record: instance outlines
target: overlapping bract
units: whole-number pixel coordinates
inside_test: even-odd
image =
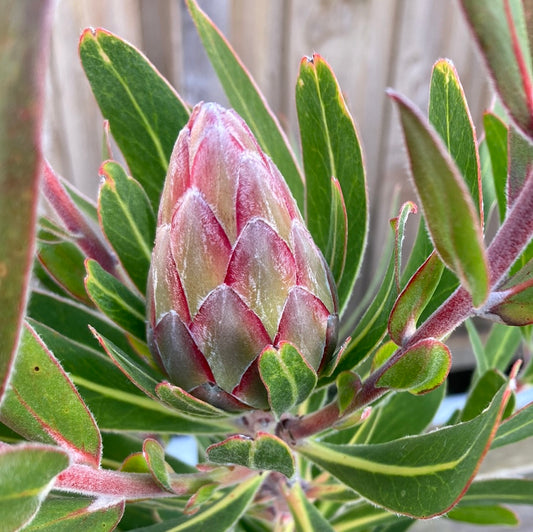
[[[294,200],[277,168],[263,152],[243,120],[234,112],[210,103],[196,106],[187,125],[180,133],[171,158],[158,216],[158,225],[148,284],[148,336],[152,354],[171,382],[197,397],[223,409],[269,408],[267,393],[260,376],[258,362],[263,351],[288,341],[295,346],[309,366],[319,374],[336,348],[338,319],[336,291],[327,265],[305,226]]]

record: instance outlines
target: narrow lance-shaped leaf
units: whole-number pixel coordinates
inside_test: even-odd
[[[511,208],[519,194],[524,184],[526,178],[530,173],[533,163],[533,146],[531,142],[522,136],[520,132],[511,126],[509,129],[508,142],[509,162],[508,166],[507,193],[507,209]]]
[[[477,0],[460,0],[467,19],[473,30],[503,103],[518,126],[531,138],[533,134],[533,96],[531,60],[524,19],[520,0],[495,0],[485,3],[481,6]]]
[[[367,212],[367,196],[364,170],[360,145],[353,121],[331,68],[321,56],[314,54],[312,59],[304,58],[300,64],[300,70],[296,88],[296,99],[306,181],[306,217],[309,230],[328,261],[332,260],[331,253],[333,249],[329,240],[335,234],[331,225],[334,221],[331,213],[336,207],[336,197],[332,195],[330,181],[333,175],[339,182],[348,217],[346,254],[349,258],[342,271],[342,260],[334,260],[332,271],[338,285],[341,313],[345,307],[356,279],[366,242],[368,217]]]
[[[336,445],[308,440],[297,444],[296,450],[372,502],[391,511],[418,518],[426,518],[442,514],[454,506],[470,483],[491,441],[511,391],[508,387],[502,387],[489,406],[481,415],[469,421],[437,430],[427,434],[404,438],[387,443],[372,445]]]
[[[387,325],[390,313],[398,294],[395,274],[398,270],[398,263],[401,259],[401,246],[403,241],[406,221],[409,213],[413,212],[414,204],[407,201],[402,207],[399,215],[391,220],[391,225],[394,232],[394,249],[389,260],[389,264],[380,287],[373,300],[357,323],[352,325],[353,331],[347,328],[345,333],[351,336],[351,340],[341,357],[336,369],[328,379],[328,381],[337,376],[340,372],[352,369],[375,349],[387,332]]]
[[[81,62],[103,115],[109,122],[111,131],[127,162],[132,175],[141,183],[152,203],[153,209],[157,209],[170,155],[178,133],[187,121],[189,113],[187,107],[174,90],[152,65],[147,58],[132,46],[106,30],[100,29],[86,29],[80,38],[79,51]]]
[[[76,461],[98,466],[100,462],[101,452],[101,440],[99,431],[95,421],[73,384],[56,359],[31,327],[26,323],[15,367],[15,373],[0,412],[0,417],[4,423],[28,439],[49,443],[55,442],[75,457]]]
[[[405,99],[398,94],[391,91],[391,95],[397,103],[410,161],[413,178],[432,240],[442,260],[459,278],[471,295],[475,306],[482,304],[488,295],[489,285],[489,276],[480,221],[467,188],[454,163],[446,151],[441,141],[416,109]]]
[[[155,233],[155,216],[147,196],[137,181],[127,175],[122,167],[114,161],[107,161],[100,167],[100,175],[104,177],[99,194],[99,210],[100,222],[104,232],[128,274],[142,295],[145,291]]]
[[[464,506],[484,504],[533,504],[533,480],[521,478],[499,478],[475,481],[470,487],[460,502],[459,506],[464,507]]]
[[[284,496],[287,502],[294,521],[295,532],[306,532],[312,530],[315,532],[334,532],[333,528],[328,522],[323,515],[308,499],[299,482],[295,482],[291,489],[287,488],[288,493]]]
[[[289,143],[278,122],[253,79],[225,38],[194,0],[187,0],[187,5],[209,58],[232,106],[246,122],[256,137],[263,150],[271,157],[285,179],[299,207],[303,212],[304,198],[304,181]]]
[[[395,341],[397,345],[401,345],[415,332],[418,319],[433,295],[435,289],[439,283],[444,266],[438,255],[434,252],[427,259],[409,281],[397,300],[390,315],[388,329],[390,337]]]
[[[468,523],[472,523],[478,525],[498,525],[517,526],[520,522],[516,514],[511,510],[500,505],[484,505],[482,506],[473,506],[454,508],[447,514],[447,518],[456,521]]]
[[[0,478],[5,479],[0,484],[0,512],[3,530],[18,530],[31,521],[52,486],[54,478],[69,465],[69,459],[67,453],[59,448],[35,443],[25,443],[13,446],[0,443]]]
[[[0,139],[2,147],[0,154],[0,255],[0,307],[2,311],[0,322],[0,403],[6,387],[19,339],[27,295],[27,290],[33,259],[38,186],[41,162],[40,136],[44,95],[43,65],[48,43],[51,2],[45,1],[36,4],[30,0],[23,0],[4,5],[0,25],[2,40],[0,48],[0,68],[2,72],[2,82],[0,88]]]
[[[440,59],[433,67],[430,90],[430,101],[428,115],[429,121],[443,140],[445,146],[455,162],[466,184],[483,225],[483,216],[480,167],[476,136],[473,122],[458,75],[452,63],[446,59]]]

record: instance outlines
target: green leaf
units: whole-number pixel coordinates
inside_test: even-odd
[[[312,530],[314,532],[334,532],[333,528],[318,509],[308,499],[299,482],[295,482],[285,497],[294,521],[294,532],[308,532]]]
[[[75,456],[77,462],[83,462],[99,467],[101,454],[101,440],[99,431],[94,419],[69,378],[52,353],[30,325],[26,324],[24,329],[11,383],[3,401],[0,416],[5,424],[28,439],[49,443],[54,442]]]
[[[42,266],[60,287],[77,300],[87,304],[92,304],[86,292],[84,283],[85,271],[85,256],[79,248],[74,243],[58,239],[54,241],[44,240],[42,230],[39,235],[37,250],[37,256]]]
[[[233,525],[247,509],[258,489],[263,479],[260,475],[255,475],[232,488],[217,492],[212,503],[206,504],[193,516],[184,515],[180,518],[167,520],[152,526],[136,528],[134,532],[196,532],[200,530],[230,530]]]
[[[330,521],[336,531],[343,532],[358,532],[379,530],[379,532],[385,532],[384,526],[388,524],[405,523],[410,522],[410,519],[396,515],[362,500],[350,505],[346,511],[341,511]]]
[[[123,349],[131,349],[131,346],[123,332],[98,312],[93,309],[47,291],[33,290],[28,306],[28,315],[35,320],[46,325],[78,343],[88,346],[96,345],[95,339],[88,326],[79,324],[91,324]]]
[[[181,388],[164,381],[156,387],[156,393],[160,400],[167,405],[189,416],[210,419],[208,418],[220,419],[232,415],[204,401],[193,396]],[[225,427],[221,426],[219,432],[225,431]]]
[[[528,479],[506,478],[500,478],[498,479],[489,479],[477,481],[472,484],[460,502],[460,506],[488,504],[533,504],[533,480]]]
[[[446,59],[441,59],[435,63],[433,68],[430,89],[430,99],[428,115],[430,122],[442,139],[448,151],[452,157],[464,179],[478,213],[483,220],[480,167],[476,136],[473,122],[457,72],[451,62]]]
[[[86,29],[82,34],[79,45],[79,51],[81,62],[103,116],[109,121],[111,131],[125,158],[132,175],[144,188],[155,211],[158,207],[159,199],[172,150],[179,132],[187,122],[189,113],[188,108],[165,79],[163,79],[147,58],[132,46],[106,30],[100,29]]]
[[[289,478],[294,474],[294,458],[289,447],[284,441],[269,433],[258,432],[255,438],[239,435],[232,436],[221,442],[214,444],[207,448],[206,453],[209,461],[217,464],[230,465],[241,465],[252,469],[277,471]]]
[[[505,218],[507,203],[506,191],[508,158],[508,127],[497,115],[490,113],[485,113],[483,119],[486,141],[490,156],[491,161],[495,192],[497,201],[500,220],[501,222]]]
[[[145,459],[154,480],[161,488],[172,493],[173,491],[171,484],[169,468],[165,460],[165,452],[162,446],[155,440],[151,438],[147,438],[143,444],[143,455]]]
[[[353,288],[359,269],[366,241],[368,220],[365,176],[360,145],[353,121],[344,101],[339,85],[329,65],[317,53],[311,59],[305,58],[301,61],[299,75],[296,87],[296,99],[306,181],[306,218],[309,229],[315,241],[332,267],[332,272],[338,286],[341,315],[345,309]],[[346,253],[349,258],[343,269],[343,261],[336,258],[331,239],[335,232],[335,200],[331,192],[331,177],[338,179],[348,214],[348,236]]]
[[[299,207],[303,212],[304,198],[304,184],[301,173],[289,143],[278,122],[270,109],[256,84],[220,31],[200,8],[194,0],[187,0],[187,5],[208,56],[223,87],[231,105],[246,122],[256,137],[263,150],[271,157],[285,179]]]
[[[514,526],[519,525],[519,520],[516,514],[511,510],[499,505],[486,505],[482,506],[471,506],[455,508],[446,515],[451,520],[479,525],[491,525]]]
[[[377,386],[408,391],[415,394],[425,393],[434,389],[442,384],[448,374],[451,364],[451,354],[446,345],[434,339],[423,339],[413,345],[403,352],[402,356],[383,373],[377,382]]]
[[[70,464],[67,454],[60,448],[33,443],[25,443],[13,446],[0,444],[0,478],[9,480],[0,483],[0,514],[2,518],[1,528],[6,531],[17,530],[29,522],[39,509],[42,501],[52,486],[53,479]]]
[[[74,530],[78,532],[90,532],[94,531],[105,532],[114,530],[118,524],[124,511],[124,506],[123,502],[97,509],[90,508],[94,501],[86,498],[54,497],[44,501],[37,515],[28,527],[24,528],[24,532],[70,532]]]
[[[507,184],[507,196],[508,208],[511,208],[523,187],[526,179],[533,165],[533,147],[532,143],[522,136],[520,132],[513,127],[509,127],[509,140],[508,144],[509,156],[509,164]]]
[[[485,350],[489,367],[497,369],[502,372],[506,371],[510,363],[517,351],[522,339],[519,328],[506,326],[508,325],[496,323],[492,327],[485,345]]]
[[[493,442],[491,448],[496,448],[523,440],[532,436],[533,436],[533,403],[530,403],[505,420],[499,427]]]
[[[474,323],[471,319],[465,320],[465,327],[467,331],[469,339],[476,361],[476,373],[483,374],[489,369],[489,366],[482,341],[480,336]]]
[[[449,510],[462,495],[478,468],[497,426],[510,392],[508,388],[502,387],[488,408],[479,416],[470,421],[447,427],[425,434],[374,445],[335,445],[309,440],[296,444],[296,450],[371,502],[394,512],[418,518],[425,518],[442,514]]]
[[[140,340],[144,341],[146,335],[145,312],[145,305],[143,300],[129,289],[116,278],[107,272],[95,261],[88,259],[86,263],[87,276],[85,282],[87,291],[92,300],[101,311],[115,323]]]
[[[331,213],[330,234],[328,240],[328,248],[325,255],[328,260],[329,268],[333,273],[336,284],[339,284],[345,269],[348,251],[348,216],[343,194],[339,181],[335,177],[331,177]]]
[[[370,415],[361,425],[358,431],[351,439],[351,443],[367,444],[372,443],[383,443],[407,436],[420,434],[427,428],[433,419],[445,395],[446,386],[442,385],[427,394],[415,395],[408,392],[402,392],[391,394],[381,402],[373,407]]]
[[[497,89],[503,103],[518,126],[529,136],[533,135],[532,112],[533,106],[531,90],[531,60],[521,5],[519,0],[494,0],[481,6],[476,0],[460,0],[467,19],[472,28],[493,78]]]
[[[362,316],[354,324],[353,319],[356,315],[347,317],[348,323],[341,332],[341,336],[348,335],[351,339],[343,353],[332,375],[328,376],[327,381],[332,381],[342,371],[350,370],[367,357],[379,344],[386,334],[389,316],[398,294],[397,275],[401,258],[401,250],[404,237],[405,227],[409,213],[414,211],[414,203],[406,202],[401,208],[399,215],[391,220],[391,226],[394,232],[394,241],[395,245],[388,261],[388,266],[380,286],[372,301]],[[353,330],[348,326],[353,323]]]
[[[100,168],[100,175],[104,178],[99,193],[99,207],[100,223],[105,234],[131,279],[141,294],[145,294],[148,272],[150,265],[152,249],[155,237],[155,216],[149,200],[139,183],[127,175],[123,168],[117,163],[113,161],[106,161]]]
[[[417,271],[409,281],[397,299],[390,315],[388,329],[390,337],[394,340],[397,345],[401,345],[415,332],[418,320],[426,306],[431,299],[436,288],[441,278],[444,266],[438,255],[434,251]]]
[[[469,394],[461,414],[460,421],[468,421],[481,414],[484,409],[488,407],[493,397],[505,382],[505,377],[499,371],[493,370],[487,370],[477,381],[475,385]],[[514,401],[511,397],[509,401],[505,412],[503,418],[507,417],[506,414],[511,413],[514,406]]]
[[[278,348],[265,349],[259,359],[259,370],[261,378],[267,390],[269,402],[273,411],[277,418],[307,398],[316,386],[317,378],[315,371],[292,344],[283,341]]]
[[[2,73],[2,82],[0,88],[0,140],[2,148],[0,152],[0,257],[0,306],[2,314],[0,321],[0,401],[4,392],[19,341],[34,253],[35,221],[38,202],[38,186],[41,167],[41,134],[42,110],[44,102],[43,62],[48,42],[51,2],[40,2],[36,4],[30,0],[5,4],[0,26],[3,43],[0,49],[0,69]]]
[[[488,295],[489,287],[489,277],[482,232],[478,215],[467,187],[441,141],[416,109],[397,93],[389,92],[397,103],[410,161],[413,178],[432,240],[442,260],[459,278],[471,295],[475,306],[482,304]]]
[[[220,429],[220,421],[210,424],[189,419],[147,396],[131,383],[104,353],[96,349],[96,342],[93,337],[94,348],[90,348],[71,340],[40,324],[32,322],[34,328],[45,342],[58,356],[64,368],[69,374],[96,419],[101,430],[182,434],[194,433],[201,434],[210,434],[219,430],[229,430],[224,426]]]

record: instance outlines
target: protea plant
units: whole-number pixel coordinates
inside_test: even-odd
[[[48,1],[13,0],[1,22],[8,22],[0,52],[0,65],[8,65],[0,89],[0,134],[4,142],[0,160],[0,214],[0,272],[0,530],[22,530],[253,531],[406,531],[416,520],[440,516],[469,523],[516,524],[516,515],[499,503],[533,504],[533,481],[526,475],[477,476],[480,464],[496,448],[533,436],[533,401],[514,411],[522,390],[533,384],[533,362],[514,360],[533,351],[533,104],[531,55],[533,4],[516,0],[461,0],[460,4],[479,44],[507,113],[497,107],[484,116],[484,140],[478,139],[456,70],[448,59],[439,59],[432,69],[428,118],[399,93],[389,92],[398,113],[423,222],[406,261],[402,244],[408,217],[418,206],[407,201],[391,221],[393,231],[372,285],[361,287],[362,300],[351,298],[368,237],[366,174],[358,134],[332,69],[319,54],[302,58],[295,88],[301,151],[298,158],[253,80],[221,34],[193,0],[186,3],[234,111],[209,103],[189,107],[139,51],[105,29],[86,29],[79,40],[80,59],[97,101],[128,168],[114,160],[113,143],[105,142],[97,205],[81,195],[39,157],[41,89],[33,60],[43,48],[29,21],[45,23]],[[478,364],[464,405],[448,417],[441,412],[452,356],[444,341],[465,322]],[[32,200],[38,178],[55,217],[44,216],[33,225],[37,202]],[[184,446],[166,446],[187,435],[197,446],[193,464]],[[494,320],[485,343],[470,318]],[[26,274],[37,227],[33,283]],[[484,228],[500,225],[490,243]],[[31,293],[24,316],[26,285]]]
[[[319,373],[327,364],[336,346],[338,322],[336,289],[327,264],[308,231],[291,194],[276,166],[263,152],[246,124],[235,112],[210,103],[195,106],[187,125],[179,135],[172,154],[159,210],[157,231],[148,283],[148,338],[152,354],[172,382],[197,397],[223,409],[269,408],[267,392],[261,380],[259,362],[264,351],[272,352],[287,342],[293,345],[313,371]]]

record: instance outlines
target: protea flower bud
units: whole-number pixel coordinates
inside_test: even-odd
[[[215,104],[208,103],[196,106],[187,125],[180,133],[172,154],[158,216],[158,226],[148,285],[148,337],[153,356],[171,382],[198,398],[227,410],[237,410],[249,408],[269,409],[267,395],[258,370],[258,359],[263,351],[289,341],[317,373],[326,365],[336,347],[338,318],[336,292],[328,267],[305,226],[292,195],[275,165],[262,151],[248,127],[238,115]]]

